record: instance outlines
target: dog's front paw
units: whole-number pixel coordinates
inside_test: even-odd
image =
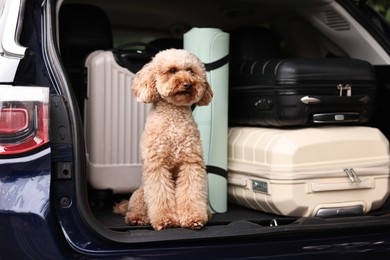
[[[125,223],[131,225],[133,225],[144,226],[149,224],[149,220],[147,216],[143,214],[136,214],[131,212],[127,212],[125,216]]]
[[[186,228],[188,228],[198,230],[202,228],[206,223],[207,222],[200,218],[195,218],[181,223],[181,227]]]
[[[151,222],[153,229],[158,230],[163,230],[169,228],[176,227],[180,226],[176,218],[172,217],[167,217],[165,218],[160,218],[154,221],[151,221]]]
[[[207,222],[209,218],[207,213],[205,214],[194,215],[182,216],[182,218],[180,220],[180,226],[184,228],[188,228],[198,230],[202,228]]]

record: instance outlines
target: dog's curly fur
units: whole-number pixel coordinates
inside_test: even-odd
[[[160,230],[172,227],[182,227],[194,229],[201,229],[208,220],[209,216],[207,208],[206,171],[203,159],[199,130],[192,116],[191,105],[195,104],[199,106],[208,105],[211,101],[213,93],[206,79],[206,73],[204,65],[196,56],[185,50],[170,49],[160,52],[136,74],[133,84],[134,93],[138,101],[146,103],[153,103],[153,108],[149,113],[141,140],[141,154],[143,161],[143,185],[133,193],[129,201],[124,201],[114,206],[114,212],[125,215],[125,222],[132,225],[146,225],[150,223],[155,230]]]

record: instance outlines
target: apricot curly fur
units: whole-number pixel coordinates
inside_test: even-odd
[[[185,50],[169,49],[159,53],[137,73],[132,86],[138,102],[153,103],[153,108],[149,113],[141,140],[140,146],[143,163],[143,185],[133,193],[129,201],[122,202],[114,206],[114,212],[124,215],[126,223],[133,225],[144,225],[151,224],[155,231],[173,227],[182,227],[194,229],[200,229],[206,224],[210,215],[207,209],[206,170],[203,158],[199,130],[193,118],[191,107],[194,103],[200,106],[209,104],[213,98],[213,93],[206,78],[206,73],[204,65],[196,56]]]

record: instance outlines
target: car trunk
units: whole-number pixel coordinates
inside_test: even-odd
[[[83,248],[89,248],[85,244],[89,243],[89,239],[86,235],[78,237],[78,233],[81,228],[85,234],[92,230],[98,244],[101,238],[113,242],[119,242],[111,247],[122,248],[123,245],[149,243],[158,242],[193,241],[200,241],[215,238],[222,240],[231,238],[237,240],[251,238],[272,237],[312,234],[327,234],[331,236],[335,232],[353,232],[357,229],[364,230],[387,227],[390,219],[390,199],[386,201],[383,206],[366,214],[330,217],[326,218],[314,217],[296,217],[271,214],[237,205],[229,202],[226,212],[214,214],[206,226],[199,230],[194,230],[182,228],[172,228],[156,232],[150,225],[144,226],[132,226],[125,223],[123,216],[113,213],[113,205],[129,198],[132,192],[115,192],[109,189],[97,189],[90,186],[86,169],[86,162],[84,146],[79,144],[84,144],[80,120],[80,125],[72,129],[76,136],[79,145],[75,149],[76,161],[74,165],[75,170],[70,177],[62,178],[53,184],[53,196],[57,202],[68,198],[76,204],[55,205],[62,229],[67,233],[69,241],[80,240],[74,247]],[[378,127],[390,139],[390,120],[383,120],[390,117],[388,103],[390,96],[388,88],[389,84],[387,76],[390,70],[388,65],[377,65],[375,69],[378,82],[377,107],[371,126]],[[75,75],[68,74],[73,87],[80,86],[74,91],[79,93],[78,99],[80,112],[73,105],[69,108],[72,114],[76,118],[77,113],[83,114],[85,93],[84,70]],[[80,224],[72,224],[72,220],[82,219],[88,228],[82,229]],[[109,250],[111,246],[101,242],[101,250]],[[109,42],[106,46],[96,49],[109,49],[111,46]],[[80,63],[72,64],[68,63],[74,67],[79,69]],[[339,53],[341,49],[337,47],[335,53]],[[137,148],[132,147],[132,151],[138,152]],[[80,62],[86,61],[84,55]],[[70,93],[68,97],[75,101]],[[330,49],[335,47],[332,43]],[[292,16],[296,16],[295,10]],[[85,140],[90,136],[84,136]],[[88,51],[93,52],[96,48]],[[94,140],[95,143],[101,140]]]

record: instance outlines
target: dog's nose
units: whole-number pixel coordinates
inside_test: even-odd
[[[192,88],[192,84],[188,82],[185,82],[183,85],[185,90],[190,90]]]

